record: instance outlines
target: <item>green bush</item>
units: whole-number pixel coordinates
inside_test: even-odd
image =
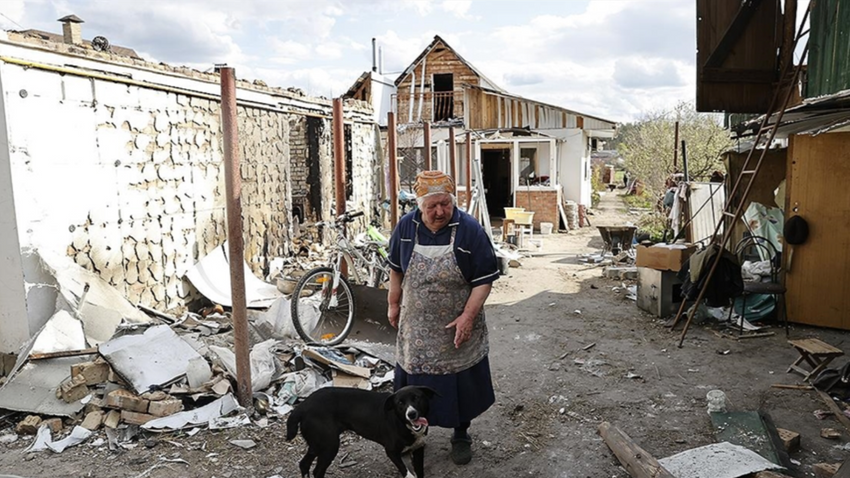
[[[640,195],[629,195],[623,196],[623,200],[626,205],[631,208],[652,209],[654,205],[652,198],[646,194]]]
[[[663,240],[664,233],[667,228],[668,220],[665,214],[655,211],[644,215],[638,221],[638,234],[648,234],[654,244]]]

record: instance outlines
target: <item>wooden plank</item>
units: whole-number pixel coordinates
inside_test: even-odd
[[[735,16],[720,40],[711,53],[705,63],[705,67],[719,67],[724,63],[733,47],[737,44],[753,17],[762,0],[744,0]]]
[[[844,415],[841,409],[829,395],[821,390],[815,389],[818,394],[824,403],[828,406],[835,416],[842,424],[850,432],[850,418]]]
[[[778,72],[775,70],[767,70],[747,69],[739,68],[735,69],[719,68],[710,68],[706,67],[700,72],[700,81],[711,83],[745,83],[768,84],[778,79]]]
[[[662,467],[657,460],[639,446],[626,434],[606,421],[599,425],[598,432],[609,447],[632,478],[675,478],[672,474]]]
[[[789,321],[818,326],[850,330],[850,291],[850,226],[846,218],[850,216],[850,189],[846,186],[850,180],[850,149],[846,146],[850,140],[850,133],[842,132],[814,136],[804,135],[791,135],[789,148],[790,194],[786,219],[796,213],[809,223],[809,237],[804,244],[794,246],[791,268],[786,264],[786,299]]]

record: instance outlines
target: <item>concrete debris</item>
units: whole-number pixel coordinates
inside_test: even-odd
[[[231,321],[228,310],[214,304],[198,313],[186,312],[181,316],[149,312],[153,322],[116,326],[112,337],[100,341],[98,347],[86,348],[92,342],[76,333],[81,322],[68,312],[55,314],[49,333],[40,334],[45,346],[38,353],[70,355],[61,357],[24,355],[0,391],[0,408],[29,414],[20,416],[14,433],[2,439],[7,443],[26,435],[36,435],[28,451],[50,450],[58,452],[89,439],[108,445],[110,450],[130,449],[141,443],[130,443],[142,429],[153,432],[193,429],[192,435],[205,426],[213,430],[251,426],[266,427],[270,418],[288,415],[297,403],[319,388],[331,385],[367,389],[391,387],[394,375],[394,347],[380,343],[353,341],[337,347],[304,346],[297,342],[270,338],[254,345],[250,355],[255,403],[254,409],[246,410],[238,405],[233,394],[236,372]],[[280,311],[289,309],[288,301],[281,299],[276,302],[278,310],[268,312],[270,330],[279,332]],[[55,417],[69,417],[75,425],[63,431],[63,420]],[[257,445],[246,441],[233,444],[249,449]],[[59,441],[52,441],[57,434],[65,434]]]
[[[182,340],[167,324],[148,328],[143,334],[121,336],[101,345],[99,349],[100,353],[111,365],[115,371],[131,384],[136,391],[141,393],[170,384],[185,376],[192,360],[201,357],[188,343]]]

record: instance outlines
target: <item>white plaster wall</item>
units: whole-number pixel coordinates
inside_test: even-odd
[[[397,90],[392,79],[386,78],[375,72],[371,72],[371,101],[374,112],[374,118],[375,122],[382,126],[387,126],[387,113],[392,109],[392,95],[396,94]]]
[[[0,283],[0,343],[0,353],[15,353],[20,345],[28,340],[30,333],[27,315],[22,263],[20,251],[12,174],[8,148],[0,148],[0,232]],[[5,94],[0,99],[0,143],[8,145],[8,140],[5,110]],[[0,65],[0,92],[3,86],[2,69],[5,65]]]
[[[226,239],[220,105],[215,100],[110,81],[0,63],[0,74],[8,148],[0,148],[0,220],[5,226],[0,245],[3,284],[0,288],[0,349],[19,345],[52,314],[56,292],[45,280],[32,249],[48,249],[72,257],[79,265],[96,272],[133,302],[167,310],[200,296],[181,277],[201,257]],[[298,112],[279,111],[276,98],[266,94],[266,106],[238,108],[240,140],[243,220],[246,260],[257,275],[265,273],[270,257],[287,255],[291,214],[289,123]],[[355,201],[366,206],[374,197],[374,125],[355,121],[352,136],[355,166]],[[176,80],[162,75],[162,82],[175,81],[196,91],[208,89],[207,83],[189,79]],[[72,60],[58,54],[35,52],[32,56],[61,65]],[[9,45],[0,45],[0,53],[9,54]],[[26,314],[21,313],[22,297],[26,297]],[[314,107],[331,111],[321,102]],[[250,91],[247,95],[256,98],[263,95]],[[323,191],[332,187],[330,183],[321,185]]]
[[[559,182],[563,187],[565,199],[574,201],[589,207],[591,203],[591,183],[589,171],[590,154],[587,145],[587,137],[582,129],[570,129],[559,136],[565,140],[559,146],[558,172]]]

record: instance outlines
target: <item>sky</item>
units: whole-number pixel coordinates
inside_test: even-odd
[[[383,51],[383,72],[394,80],[437,35],[500,87],[514,94],[618,122],[634,121],[647,112],[670,108],[680,102],[695,100],[696,0],[238,0],[0,0],[0,27],[8,30],[35,29],[62,33],[58,18],[72,13],[83,19],[83,39],[104,36],[113,44],[133,48],[147,60],[208,70],[220,62],[236,68],[237,77],[250,80],[261,79],[271,86],[298,87],[313,96],[336,97],[344,93],[362,73],[372,67],[371,38],[376,38]]]

